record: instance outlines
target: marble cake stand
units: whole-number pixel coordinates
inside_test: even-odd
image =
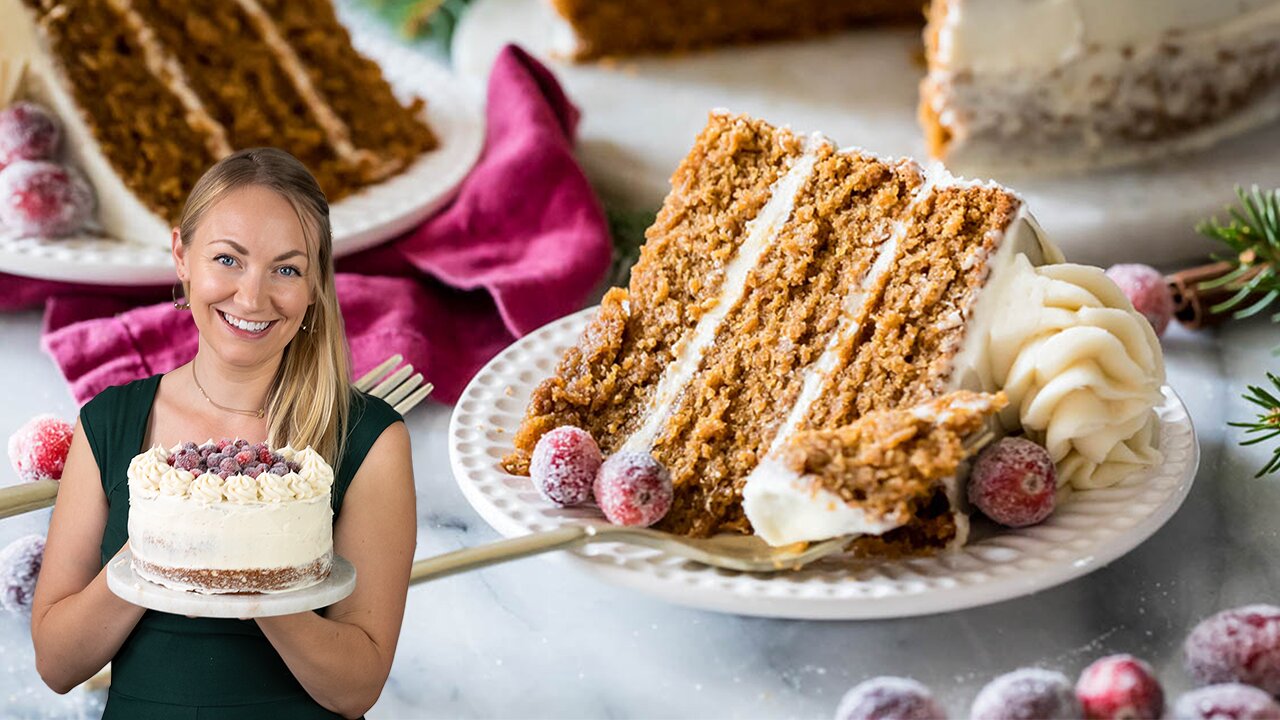
[[[594,184],[611,204],[639,209],[657,209],[668,190],[668,179],[715,107],[749,114],[805,132],[820,131],[844,146],[859,146],[880,155],[926,157],[924,142],[916,120],[917,86],[924,73],[919,29],[881,29],[848,32],[813,40],[723,49],[671,57],[628,59],[611,63],[573,64],[555,56],[565,41],[565,30],[546,0],[476,0],[463,17],[452,46],[454,71],[478,84],[486,76],[495,56],[508,43],[517,43],[548,64],[583,113],[579,129],[579,157]],[[1280,185],[1280,127],[1279,123],[1221,143],[1208,151],[1134,167],[1082,175],[996,177],[1026,197],[1031,211],[1072,261],[1105,265],[1115,262],[1177,263],[1205,256],[1212,245],[1192,231],[1194,224],[1234,203],[1233,186],[1257,183],[1264,188]]]
[[[126,549],[109,562],[107,576],[109,589],[122,599],[149,609],[190,616],[218,618],[250,618],[282,615],[312,610],[330,605],[349,596],[355,588],[356,574],[354,566],[344,558],[334,555],[332,572],[326,580],[317,585],[299,590],[277,593],[230,595],[209,595],[173,590],[143,579],[133,570],[131,552]]]

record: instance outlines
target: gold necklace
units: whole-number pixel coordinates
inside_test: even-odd
[[[194,359],[191,364],[192,376],[199,391],[206,400],[215,407],[224,411],[257,418],[263,418],[265,411],[265,406],[256,410],[243,410],[224,406],[216,402],[209,396],[200,383],[196,375]]]

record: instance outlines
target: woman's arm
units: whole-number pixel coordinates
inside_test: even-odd
[[[400,631],[416,539],[416,510],[409,437],[404,424],[398,421],[384,430],[367,455],[348,490],[335,531],[335,552],[352,562],[357,571],[357,585],[351,596],[328,608],[324,617],[311,612],[257,619],[258,625],[304,688],[321,706],[350,718],[359,717],[376,702],[388,678]]]
[[[76,424],[48,533],[43,562],[33,598],[31,628],[38,672],[47,685],[56,692],[65,693],[96,673],[111,660],[144,613],[144,609],[117,597],[107,588],[106,567],[100,568],[100,548],[108,513],[108,507],[96,463],[81,426]]]

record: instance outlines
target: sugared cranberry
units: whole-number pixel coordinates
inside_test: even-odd
[[[201,457],[197,452],[190,450],[182,450],[175,458],[174,466],[189,471],[193,471],[201,467]]]
[[[217,466],[220,474],[225,473],[228,475],[235,475],[241,471],[241,466],[234,457],[227,457]]]
[[[42,106],[26,101],[19,101],[0,112],[0,169],[20,160],[50,160],[55,157],[60,139],[61,132],[57,119]]]
[[[926,686],[912,679],[888,676],[882,676],[865,681],[855,686],[844,695],[835,715],[835,720],[945,720],[946,714]]]
[[[11,612],[29,615],[36,581],[41,568],[45,543],[44,535],[29,535],[16,539],[0,551],[0,606]]]
[[[257,458],[255,454],[246,449],[247,450],[242,450],[233,457],[242,468],[252,463],[256,464]]]
[[[20,478],[27,481],[61,478],[72,439],[73,429],[70,424],[52,415],[41,415],[32,418],[15,432],[8,440],[8,452],[11,463]]]
[[[1162,274],[1151,266],[1140,264],[1120,264],[1110,267],[1105,274],[1115,283],[1128,298],[1137,312],[1147,318],[1157,336],[1162,336],[1173,314],[1173,300],[1171,291]]]
[[[1280,694],[1280,607],[1258,604],[1223,611],[1200,622],[1188,636],[1184,644],[1186,668],[1190,676],[1202,684],[1238,682],[1255,686],[1273,695]]]
[[[596,476],[602,464],[603,458],[597,443],[588,432],[574,426],[560,426],[546,433],[538,441],[532,454],[529,471],[535,486],[544,497],[560,506],[575,506],[590,500]]]
[[[278,463],[269,468],[269,473],[282,476],[289,474],[290,470],[286,464]]]
[[[1273,697],[1263,690],[1252,686],[1236,683],[1227,683],[1207,686],[1184,694],[1174,703],[1172,715],[1175,720],[1280,720],[1280,706]]]
[[[972,720],[1042,720],[1048,718],[1078,718],[1083,716],[1083,712],[1068,679],[1060,673],[1036,668],[1025,668],[1008,673],[997,678],[983,688],[976,698],[971,709]]]
[[[673,498],[673,488],[668,470],[646,452],[619,452],[603,462],[594,484],[594,493],[596,501],[608,520],[614,524],[628,526],[649,526],[659,521],[670,509]]]
[[[273,454],[267,447],[263,446],[257,451],[257,457],[259,462],[269,465],[273,465],[277,460],[273,458]]]
[[[1047,451],[1035,442],[1022,438],[1006,437],[982,451],[975,463],[969,479],[968,492],[970,501],[992,520],[1008,527],[1025,527],[1042,521],[1053,512],[1056,498],[1056,469]]]
[[[1076,685],[1076,694],[1085,712],[1085,716],[1091,720],[1159,720],[1165,707],[1163,690],[1151,667],[1145,662],[1131,655],[1119,654],[1102,658],[1089,665],[1083,672]]]
[[[66,235],[82,227],[90,217],[94,207],[93,191],[77,170],[46,161],[19,160],[0,170],[0,223],[26,236],[55,237]]]
[[[258,464],[247,467],[243,470],[243,474],[252,478],[256,478],[262,474],[268,472],[268,466],[260,463]]]

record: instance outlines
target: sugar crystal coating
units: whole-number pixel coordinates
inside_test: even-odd
[[[34,534],[16,539],[0,551],[0,606],[13,613],[29,615],[36,581],[41,568],[45,543],[45,536]]]
[[[0,112],[0,169],[20,160],[52,160],[56,154],[61,135],[60,125],[55,117],[41,105],[26,101],[18,101]]]
[[[1173,302],[1172,293],[1162,273],[1147,265],[1139,264],[1117,264],[1106,270],[1106,275],[1117,285],[1130,301],[1136,311],[1147,319],[1158,337],[1163,335],[1173,315]]]
[[[1068,679],[1062,673],[1036,668],[1024,668],[1002,675],[991,682],[980,691],[971,708],[971,717],[975,720],[1043,720],[1047,718],[1078,718],[1083,716],[1083,710]]]
[[[913,679],[889,676],[882,676],[865,681],[855,686],[844,695],[836,712],[835,720],[940,720],[946,718],[946,714],[926,686]]]
[[[1056,499],[1056,470],[1048,451],[1040,445],[1023,438],[1005,437],[985,449],[979,454],[969,478],[968,493],[970,501],[992,520],[1010,527],[1025,527],[1042,521],[1053,512]]]
[[[1091,720],[1156,720],[1161,717],[1164,709],[1164,692],[1150,665],[1132,655],[1119,654],[1105,657],[1094,662],[1083,671],[1076,685],[1076,694],[1085,712],[1085,717]]]
[[[614,524],[628,526],[650,526],[662,519],[670,509],[673,498],[673,485],[668,470],[649,454],[642,452],[619,452],[604,460],[593,487],[596,501],[608,520]]]
[[[1271,694],[1280,694],[1280,606],[1257,604],[1225,610],[1201,621],[1190,633],[1184,642],[1184,653],[1187,672],[1193,679],[1202,684],[1239,682],[1255,686]]]
[[[45,161],[19,160],[0,170],[0,223],[22,235],[49,238],[66,235],[79,229],[88,221],[95,204],[93,190],[76,169]]]
[[[1236,683],[1226,683],[1203,687],[1184,694],[1174,703],[1171,716],[1177,720],[1280,720],[1280,706],[1272,696],[1257,687]]]
[[[27,481],[46,479],[61,479],[73,434],[73,426],[54,415],[45,414],[33,417],[10,436],[8,443],[8,453],[11,464],[20,478]]]
[[[579,428],[571,426],[560,426],[546,433],[537,443],[531,457],[530,475],[536,487],[544,497],[561,506],[573,506],[590,501],[596,476],[603,462],[600,449],[590,434]]]

